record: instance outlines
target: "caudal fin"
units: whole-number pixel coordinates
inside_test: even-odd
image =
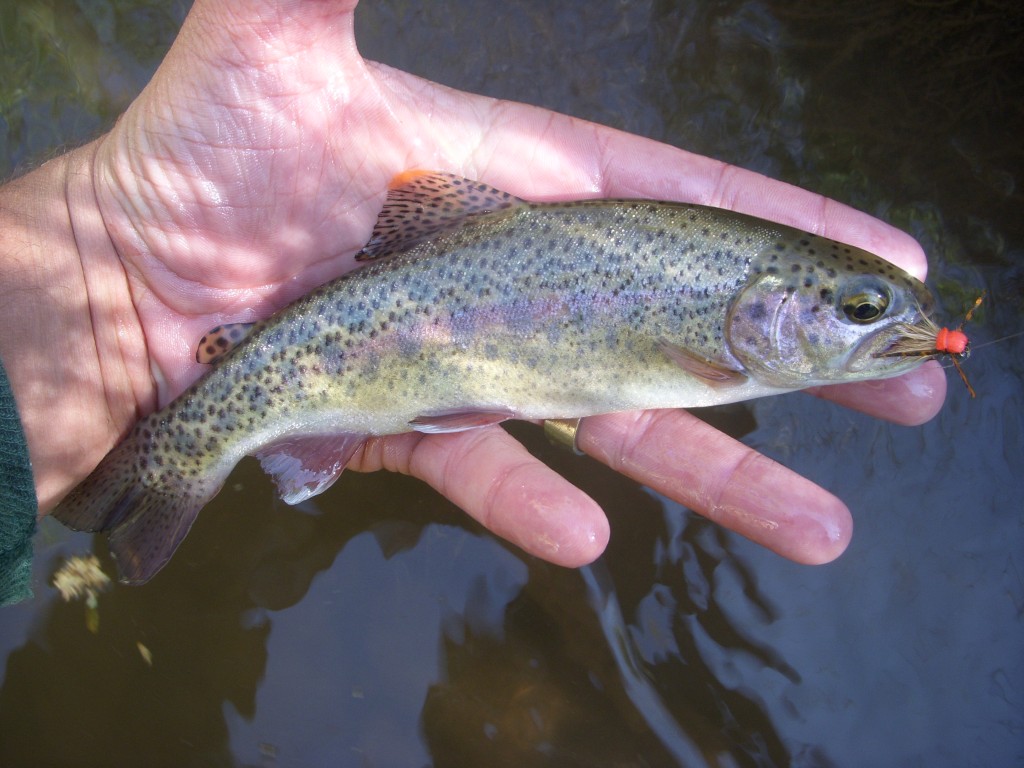
[[[114,448],[88,477],[65,498],[53,512],[53,516],[69,528],[82,531],[109,532],[109,546],[117,562],[122,582],[136,584],[145,583],[166,564],[191,527],[199,511],[220,490],[220,483],[198,485],[194,480],[187,480],[176,470],[167,466],[140,469],[138,437],[136,432]]]

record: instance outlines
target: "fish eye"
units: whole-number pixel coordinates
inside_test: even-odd
[[[866,288],[857,291],[843,299],[842,309],[849,320],[855,323],[862,324],[870,323],[876,320],[884,314],[889,305],[889,296],[887,292],[873,288]]]

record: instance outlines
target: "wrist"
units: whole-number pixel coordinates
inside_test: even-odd
[[[144,336],[135,311],[125,270],[107,232],[107,224],[94,195],[95,156],[102,139],[55,159],[0,189],[0,357],[6,366],[28,444],[41,511],[48,510],[93,468],[143,410],[151,410],[154,389],[148,367]]]

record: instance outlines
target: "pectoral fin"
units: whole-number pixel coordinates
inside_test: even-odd
[[[658,344],[659,348],[675,363],[686,372],[710,386],[719,389],[728,388],[743,385],[749,378],[744,372],[715,361],[706,360],[685,348],[662,339]]]

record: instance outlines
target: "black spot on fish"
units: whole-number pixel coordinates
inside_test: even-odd
[[[750,319],[757,321],[765,319],[768,314],[767,306],[762,302],[756,302],[749,307],[747,314]]]

